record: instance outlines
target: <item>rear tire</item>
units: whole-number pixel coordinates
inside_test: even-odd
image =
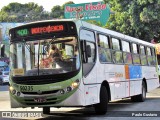
[[[142,93],[138,95],[130,97],[132,98],[130,99],[134,102],[144,102],[146,98],[146,93],[147,89],[144,81],[142,83]]]
[[[43,107],[43,114],[49,114],[50,112],[50,107]]]
[[[96,114],[102,114],[100,115],[105,114],[106,114],[108,106],[108,94],[107,90],[105,86],[102,86],[100,92],[100,103],[94,105],[95,110]]]

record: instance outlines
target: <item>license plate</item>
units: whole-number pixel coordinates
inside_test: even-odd
[[[35,98],[34,101],[38,103],[41,103],[46,102],[46,99],[44,98]]]
[[[28,92],[29,91],[33,91],[33,86],[20,86],[20,91],[24,92],[27,91]]]

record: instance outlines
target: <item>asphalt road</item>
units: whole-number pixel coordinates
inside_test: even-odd
[[[156,88],[158,89],[152,91],[149,93],[147,93],[147,98],[145,102],[131,102],[131,100],[130,99],[126,99],[117,101],[112,101],[114,102],[109,103],[108,109],[108,113],[104,115],[95,115],[94,110],[91,106],[91,108],[59,108],[61,109],[53,108],[51,110],[51,114],[47,115],[43,115],[38,117],[33,118],[29,117],[25,117],[24,119],[31,119],[46,120],[50,119],[57,120],[159,120],[160,118],[160,88]],[[26,108],[10,109],[10,104],[8,92],[8,86],[0,86],[0,111],[22,111],[27,112],[34,111],[40,113],[41,110],[43,109],[39,108],[34,109]],[[14,119],[12,118],[0,118],[1,119]],[[17,119],[23,119],[21,118],[23,117],[19,118]]]
[[[7,84],[5,85],[0,85],[0,92],[4,91],[8,91],[8,85]]]

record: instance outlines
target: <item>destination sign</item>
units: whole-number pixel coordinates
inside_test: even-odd
[[[19,36],[24,37],[22,36],[32,35],[41,34],[45,33],[43,34],[48,33],[59,32],[64,31],[64,25],[50,25],[46,26],[40,27],[35,27],[27,29],[25,28],[26,29],[21,29],[17,30],[16,34]]]
[[[62,25],[57,25],[53,26],[41,27],[31,28],[31,34],[36,34],[45,33],[49,33],[54,32],[63,31],[64,30],[64,26]]]
[[[59,37],[61,35],[77,35],[77,33],[76,24],[72,21],[41,21],[43,22],[31,23],[26,24],[10,29],[9,33],[11,38],[11,42],[14,41],[20,41],[18,40],[22,39],[26,41],[35,40],[39,40],[45,38],[45,39],[50,38],[56,37],[57,36]]]

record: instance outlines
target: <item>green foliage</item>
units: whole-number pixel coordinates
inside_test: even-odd
[[[53,7],[51,11],[51,16],[54,18],[59,18],[63,17],[64,12],[63,11],[61,8],[61,6],[57,5]]]
[[[90,24],[95,24],[95,25],[103,27],[103,25],[101,23],[94,20],[89,20],[86,22],[92,23]]]
[[[16,3],[11,3],[8,5],[3,7],[0,12],[0,22],[29,22],[39,20],[45,19],[50,15],[46,12],[45,12],[42,6],[37,6],[39,5],[32,2],[26,4],[22,4],[18,3],[14,2]]]
[[[160,30],[160,19],[159,21],[160,15],[160,1],[158,0],[131,0],[133,1],[125,0],[104,0],[105,2],[110,4],[111,10],[115,12],[116,13],[111,15],[109,20],[105,27],[116,31],[121,32],[128,35],[142,39],[146,41],[150,41],[153,37],[153,35],[158,33]]]
[[[64,18],[64,11],[65,5],[70,4],[74,4],[74,2],[70,1],[65,3],[61,6],[58,5],[54,6],[53,7],[51,11],[51,17],[54,18]]]
[[[53,7],[50,12],[45,11],[43,7],[33,2],[30,2],[26,4],[22,4],[15,2],[11,3],[6,6],[3,7],[0,12],[0,22],[29,22],[43,20],[59,18],[64,18],[64,8],[66,4],[74,4],[74,2],[70,1],[65,3],[61,6],[58,5],[54,6],[53,4]]]
[[[70,4],[76,4],[72,1],[67,1],[69,2],[64,3],[61,7],[64,12],[65,5]]]

